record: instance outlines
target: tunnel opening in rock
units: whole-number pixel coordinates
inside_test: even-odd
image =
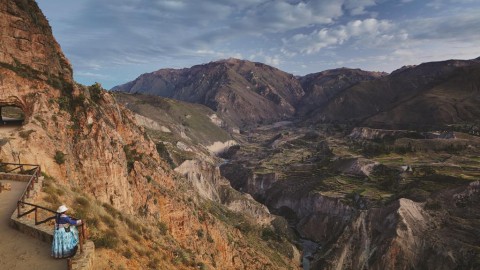
[[[24,124],[26,118],[25,113],[21,107],[9,104],[1,104],[0,102],[0,125],[5,126],[20,126]]]

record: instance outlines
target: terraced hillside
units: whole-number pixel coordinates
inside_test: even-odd
[[[253,197],[267,205],[271,211],[287,218],[299,237],[313,241],[323,246],[315,255],[314,265],[330,268],[338,264],[340,253],[333,255],[327,251],[342,245],[342,236],[363,214],[378,211],[396,211],[392,205],[403,200],[413,201],[438,227],[426,229],[413,237],[418,241],[423,233],[444,232],[452,228],[453,224],[464,223],[460,230],[452,233],[458,236],[456,246],[469,251],[471,255],[459,252],[451,245],[441,240],[447,246],[443,249],[453,253],[458,265],[475,265],[480,257],[480,252],[475,248],[479,244],[463,234],[479,234],[479,230],[469,226],[479,223],[476,214],[469,215],[470,211],[476,212],[476,206],[469,203],[462,216],[458,216],[459,210],[447,207],[452,194],[477,183],[480,178],[480,138],[466,133],[452,132],[409,132],[397,131],[397,136],[391,136],[392,130],[348,129],[342,126],[325,124],[307,127],[292,124],[279,127],[271,126],[253,130],[249,134],[235,136],[242,146],[232,159],[221,167],[222,174],[239,190],[250,193]],[[378,255],[365,258],[370,265],[389,265]],[[452,211],[456,211],[454,219],[445,226],[440,223]],[[431,256],[446,259],[439,253],[423,250]],[[366,241],[377,241],[374,235],[365,235]],[[361,240],[348,244],[355,248],[362,244]],[[419,263],[412,257],[406,259],[415,266]],[[427,245],[434,245],[433,238],[427,238]],[[389,238],[379,228],[382,239]],[[478,198],[478,192],[472,198]]]

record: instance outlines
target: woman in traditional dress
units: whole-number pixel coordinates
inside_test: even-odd
[[[75,227],[82,224],[82,221],[73,219],[66,215],[65,212],[69,209],[64,205],[62,205],[57,209],[57,213],[55,221],[55,227],[53,235],[52,252],[52,256],[55,258],[62,258],[69,257],[74,255],[77,249],[77,245],[79,241],[78,229]]]

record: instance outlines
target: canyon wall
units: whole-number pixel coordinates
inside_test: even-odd
[[[0,5],[1,41],[0,46],[0,105],[12,105],[20,107],[25,113],[26,119],[21,127],[1,131],[0,148],[0,159],[5,162],[15,162],[39,164],[46,175],[60,188],[76,195],[72,198],[63,198],[72,204],[82,202],[82,198],[93,198],[83,205],[106,207],[147,225],[160,223],[165,225],[168,242],[161,253],[165,257],[157,265],[161,264],[163,269],[193,269],[201,265],[221,269],[285,269],[298,268],[297,258],[278,255],[271,247],[249,240],[259,236],[249,235],[216,216],[216,212],[203,208],[208,201],[197,194],[192,184],[172,171],[167,163],[159,157],[155,145],[142,128],[136,125],[134,115],[116,102],[111,94],[97,87],[87,87],[75,84],[72,77],[72,70],[52,35],[47,21],[33,0],[11,1],[1,0]],[[108,246],[98,250],[102,261],[114,263],[118,258],[146,265],[148,257],[133,254],[121,256],[119,250],[109,250]],[[179,266],[177,261],[179,250],[189,250],[192,257]],[[147,234],[146,239],[149,249],[154,240]],[[92,231],[96,225],[100,231],[106,229],[92,223]],[[217,211],[227,211],[220,204]],[[206,237],[198,232],[208,233]],[[51,201],[53,195],[48,195]]]

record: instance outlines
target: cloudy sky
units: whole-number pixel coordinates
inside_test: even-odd
[[[389,72],[404,65],[449,59],[472,59],[480,56],[480,1],[476,0],[81,0],[77,1],[55,0],[36,0],[51,24],[55,36],[73,65],[75,78],[78,82],[89,85],[97,81],[107,88],[135,79],[138,75],[164,68],[181,68],[231,57],[266,63],[296,75],[301,75],[339,67],[347,67]]]

